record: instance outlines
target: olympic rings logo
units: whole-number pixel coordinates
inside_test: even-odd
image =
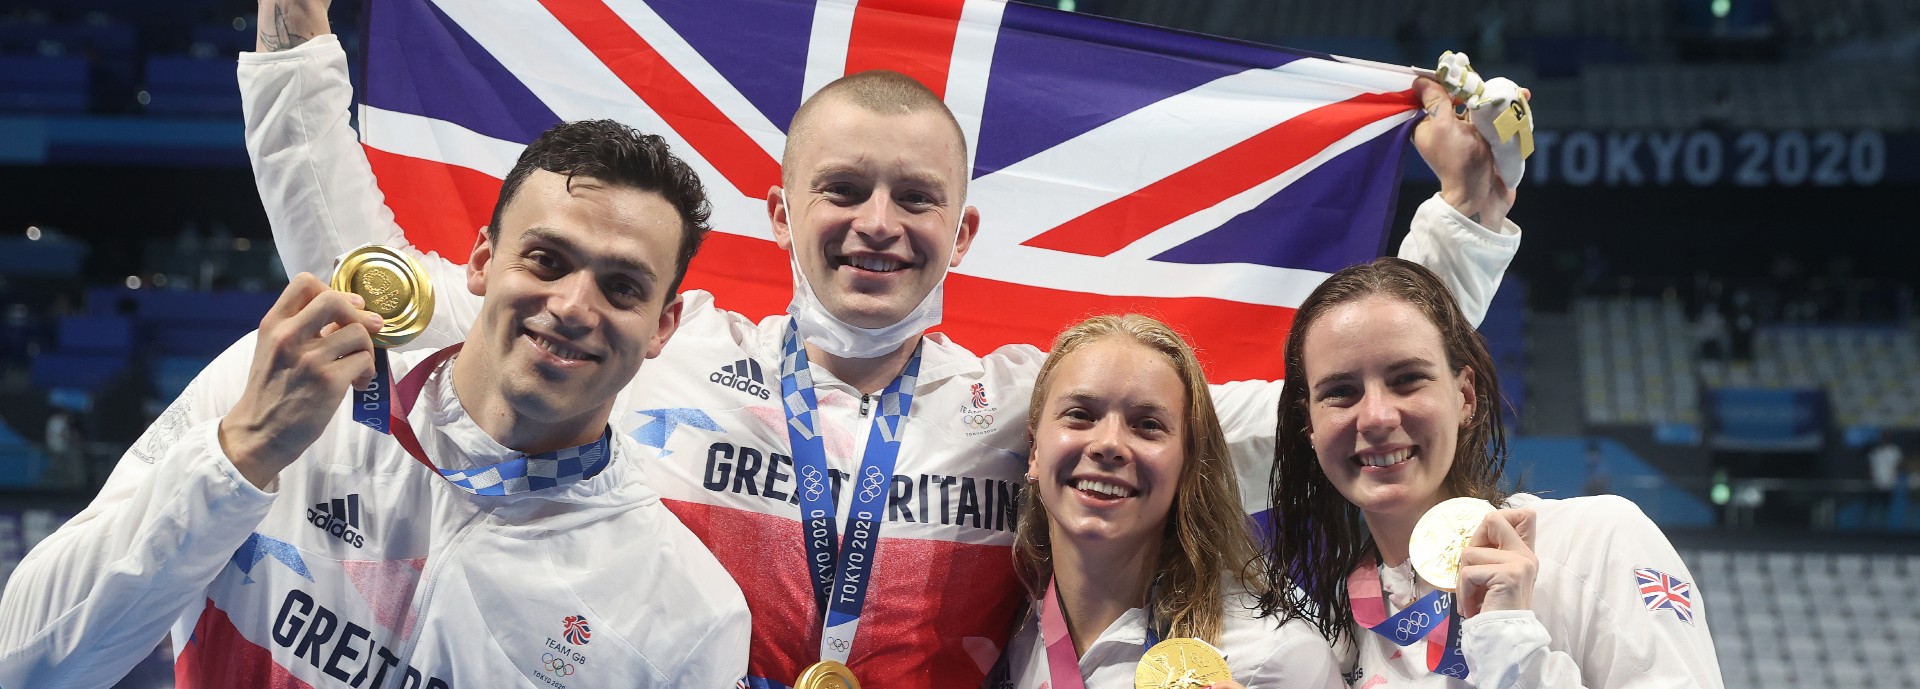
[[[964,427],[975,430],[982,430],[991,426],[995,422],[995,417],[990,414],[964,414],[962,420]]]
[[[863,500],[875,500],[880,496],[886,483],[885,478],[877,467],[869,466],[863,476],[861,495]]]
[[[830,637],[827,639],[829,648],[835,651],[842,652],[848,651],[850,647],[850,643],[848,640],[836,637]]]
[[[543,656],[543,663],[547,671],[562,677],[569,676],[575,672],[575,667],[561,658],[551,653],[545,653]]]
[[[808,466],[803,468],[802,473],[803,489],[805,490],[807,499],[812,500],[819,500],[825,491],[825,487],[819,468]]]
[[[1403,640],[1409,639],[1418,632],[1426,628],[1428,619],[1425,614],[1416,611],[1411,613],[1397,624],[1396,629],[1398,639]]]

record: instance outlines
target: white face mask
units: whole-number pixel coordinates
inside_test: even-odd
[[[944,282],[950,262],[940,264],[941,274],[939,280],[918,305],[897,323],[879,328],[863,328],[848,324],[831,314],[816,295],[797,260],[797,251],[789,251],[789,261],[793,279],[793,296],[787,311],[795,320],[800,335],[804,341],[832,355],[844,358],[867,359],[876,358],[898,350],[908,340],[941,322]],[[783,188],[782,205],[787,211],[791,228],[794,213]],[[964,208],[953,232],[956,243],[964,218]]]

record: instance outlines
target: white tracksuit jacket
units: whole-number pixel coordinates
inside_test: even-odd
[[[318,440],[264,492],[243,478],[218,445],[218,424],[242,393],[254,350],[251,333],[206,368],[128,452],[93,503],[27,555],[0,599],[0,688],[110,687],[172,629],[180,687],[296,687],[378,689],[729,687],[744,673],[750,625],[743,598],[726,572],[645,483],[637,444],[617,434],[608,467],[592,479],[506,497],[480,497],[459,490],[413,459],[396,440],[353,422],[346,399]],[[427,451],[443,469],[497,462],[513,455],[479,429],[453,398],[449,365],[429,379],[409,419]],[[417,349],[391,357],[396,378],[430,352]]]
[[[1028,443],[1024,427],[1031,385],[1045,354],[1033,346],[1006,346],[982,357],[938,334],[929,334],[866,605],[849,663],[865,685],[974,689],[1003,650],[1025,598],[1010,566],[1014,521]],[[778,378],[785,314],[756,320],[718,308],[707,292],[687,291],[681,325],[660,357],[647,363],[616,405],[614,427],[658,452],[646,461],[650,484],[736,578],[747,598],[755,628],[749,675],[785,685],[819,657],[820,621],[808,579]],[[239,77],[256,180],[286,269],[326,274],[334,257],[364,242],[408,246],[371,173],[369,162],[347,120],[351,97],[344,56],[333,37],[324,36],[289,51],[241,54]],[[1477,226],[1435,199],[1422,206],[1400,254],[1437,270],[1477,321],[1521,239],[1511,222],[1500,233]],[[1265,510],[1279,385],[1253,381],[1215,386],[1215,399],[1244,481],[1242,495],[1250,511]],[[836,482],[856,472],[871,420],[862,412],[861,393],[817,366],[814,370],[828,462]],[[450,344],[474,319],[478,300],[458,289],[444,290],[432,324],[415,346]],[[428,253],[422,262],[439,285],[463,285],[463,267]],[[849,492],[836,491],[844,516]]]
[[[1474,687],[1478,689],[1673,688],[1719,689],[1723,684],[1708,625],[1706,603],[1686,566],[1656,525],[1635,504],[1614,495],[1546,501],[1526,493],[1511,496],[1506,506],[1536,510],[1535,553],[1539,561],[1530,610],[1486,612],[1466,620],[1461,629],[1461,653],[1470,670],[1467,682],[1428,672],[1425,646],[1399,647],[1375,633],[1355,626],[1356,649],[1343,642],[1344,670],[1351,686],[1367,689]],[[1644,592],[1639,569],[1687,599],[1684,614],[1652,588]],[[1390,615],[1401,608],[1392,603],[1393,591],[1411,582],[1410,573],[1382,578]],[[1432,591],[1422,583],[1409,597],[1415,599]]]

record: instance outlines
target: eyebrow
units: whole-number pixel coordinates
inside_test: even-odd
[[[527,228],[522,234],[523,243],[538,242],[552,245],[564,252],[576,256],[584,253],[578,244],[557,229],[540,226]],[[626,256],[618,255],[608,255],[600,258],[621,270],[637,274],[641,280],[649,284],[658,282],[657,273],[645,263]]]
[[[1057,400],[1081,404],[1100,400],[1101,396],[1093,391],[1077,389],[1068,391],[1056,397]],[[1144,401],[1129,405],[1128,409],[1144,409],[1154,411],[1174,411],[1171,407],[1151,401]]]
[[[1387,366],[1386,370],[1390,372],[1411,368],[1428,367],[1434,366],[1433,362],[1423,357],[1414,356],[1398,360]],[[1359,377],[1355,371],[1339,371],[1324,376],[1313,383],[1312,387],[1317,388],[1331,383],[1347,381]]]
[[[816,169],[809,181],[816,184],[835,177],[850,175],[864,177],[871,177],[867,168],[845,163],[827,163]],[[901,174],[909,183],[937,190],[944,194],[947,189],[947,180],[937,173],[923,170],[912,170]]]

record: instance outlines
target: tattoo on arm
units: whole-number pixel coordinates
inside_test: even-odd
[[[273,9],[272,21],[260,26],[258,36],[259,43],[270,52],[286,50],[296,47],[310,40],[312,36],[295,33],[288,28],[287,13],[285,6],[276,5]]]

